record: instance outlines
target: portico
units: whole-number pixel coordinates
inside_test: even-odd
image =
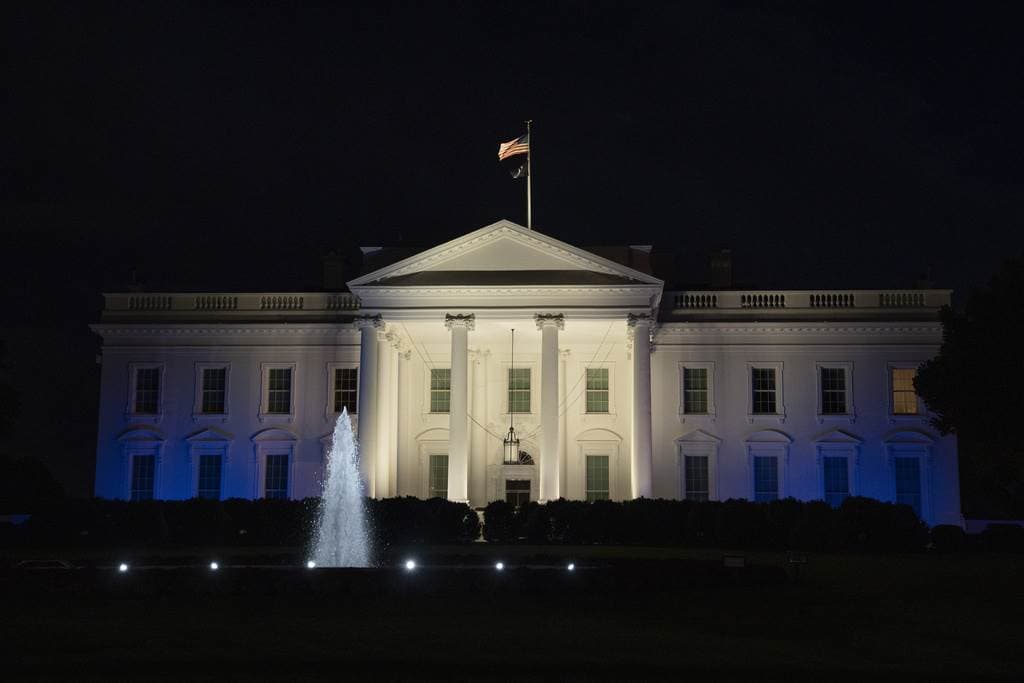
[[[661,296],[661,281],[509,222],[503,221],[348,283],[362,308],[356,323],[361,335],[358,428],[365,476],[377,485],[370,495],[430,495],[443,489],[449,499],[483,505],[512,489],[539,501],[585,496],[585,454],[579,451],[579,434],[599,435],[600,449],[610,452],[607,496],[622,498],[651,493],[651,462],[649,322]],[[519,463],[504,462],[501,445],[510,420],[522,440]],[[398,358],[400,383],[382,381],[383,358],[391,353],[388,344],[404,351]],[[395,404],[399,419],[389,424],[377,414]],[[588,394],[593,401],[600,392],[601,410],[587,410]],[[512,364],[509,333],[516,329],[516,357]],[[638,334],[646,341],[627,352],[627,344]],[[601,389],[587,388],[595,376],[604,383]],[[376,473],[398,470],[393,482]]]

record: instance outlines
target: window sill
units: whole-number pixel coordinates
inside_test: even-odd
[[[230,417],[228,413],[193,413],[192,418],[195,423],[226,423]]]
[[[157,423],[161,422],[164,413],[141,413],[125,412],[125,419],[129,421],[138,422],[136,421]]]
[[[266,413],[259,413],[258,418],[261,423],[274,424],[286,424],[294,422],[294,414]]]
[[[705,422],[715,422],[717,417],[716,412],[698,413],[686,413],[681,412],[677,414],[681,423],[685,423],[687,420]]]
[[[784,423],[786,419],[785,413],[779,413],[775,414],[748,414],[747,419],[748,423],[761,422],[776,422],[780,424]]]
[[[819,424],[822,424],[827,422],[834,423],[845,422],[853,425],[856,421],[856,414],[852,413],[843,413],[841,414],[817,414],[816,418]]]
[[[923,413],[918,413],[916,414],[890,414],[888,417],[890,424],[901,423],[911,423],[924,421],[929,418]]]

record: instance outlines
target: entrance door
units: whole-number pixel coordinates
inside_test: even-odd
[[[531,481],[527,480],[505,479],[505,499],[508,503],[518,507],[529,502],[531,489]]]

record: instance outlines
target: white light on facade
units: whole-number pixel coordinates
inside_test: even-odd
[[[316,567],[316,565],[315,561],[311,560],[307,561],[306,566],[308,569],[312,569]]]
[[[503,562],[497,562],[495,565],[496,570],[501,571],[505,568]]]
[[[118,568],[119,572],[127,572],[129,566],[125,563],[121,563]]]
[[[218,570],[220,565],[216,562],[211,562],[210,565],[210,569],[213,570]]]
[[[416,563],[414,560],[410,559],[406,561],[404,566],[406,570],[411,571],[415,569],[416,567]]]

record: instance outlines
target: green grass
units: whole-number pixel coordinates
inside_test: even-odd
[[[768,586],[678,587],[670,591],[608,591],[590,594],[464,589],[455,583],[449,591],[416,593],[414,578],[405,590],[364,595],[296,590],[264,594],[128,595],[26,595],[10,584],[4,587],[5,618],[0,623],[0,633],[20,676],[120,679],[222,679],[226,671],[245,678],[343,679],[354,673],[382,679],[508,680],[512,679],[859,680],[895,677],[916,680],[1018,679],[1024,672],[1021,636],[1024,631],[1024,558],[1019,556],[969,555],[848,556],[811,554],[800,581]],[[474,544],[467,546],[395,549],[392,555],[486,563],[500,558],[511,564],[547,559],[594,566],[637,559],[719,559],[727,551],[657,548],[513,546]],[[782,553],[745,553],[753,564],[787,566]],[[180,556],[207,556],[207,552],[185,549]],[[249,549],[254,557],[271,549]]]

